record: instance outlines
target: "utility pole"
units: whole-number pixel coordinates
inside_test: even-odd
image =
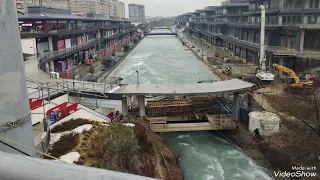
[[[25,71],[24,67],[18,21],[15,1],[9,0],[0,0],[0,27],[1,31],[0,36],[0,54],[1,59],[0,74],[0,82],[1,86],[0,91],[1,98],[0,109],[0,140],[10,145],[8,146],[0,143],[0,151],[19,154],[28,154],[32,156],[36,155],[34,151],[22,147],[7,141],[2,137],[9,139],[22,145],[34,148],[34,142],[33,129],[31,121],[30,107],[29,106],[27,88]],[[21,151],[18,151],[10,147],[12,146]]]

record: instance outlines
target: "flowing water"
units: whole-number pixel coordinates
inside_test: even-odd
[[[271,179],[267,171],[255,164],[255,162],[243,153],[237,147],[230,143],[218,133],[203,131],[197,132],[163,133],[172,149],[173,148],[182,149],[183,153],[180,163],[181,168],[186,180],[207,180],[211,179],[226,180],[231,180],[235,179],[244,180],[260,180]],[[195,56],[191,51],[186,49],[176,37],[172,36],[147,36],[119,66],[114,72],[113,76],[125,78],[122,83],[132,84],[137,82],[145,84],[148,83],[159,84],[178,83],[182,84],[195,83],[199,80],[206,80],[214,78],[203,66],[203,65]],[[162,32],[168,30],[155,30]]]

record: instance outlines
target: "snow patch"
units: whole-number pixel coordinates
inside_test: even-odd
[[[125,124],[121,124],[127,127],[135,127],[135,124],[131,123],[123,123]]]
[[[93,125],[91,124],[86,124],[81,126],[80,126],[72,130],[73,133],[79,133],[79,134],[85,131],[89,131],[91,129]]]
[[[73,164],[74,161],[78,161],[80,157],[80,154],[77,152],[71,152],[67,154],[60,157],[59,159],[63,161],[68,163]]]
[[[58,142],[60,138],[64,135],[66,135],[72,133],[79,133],[79,134],[83,132],[84,131],[89,131],[92,127],[92,125],[90,124],[85,124],[87,125],[83,125],[76,128],[71,131],[67,131],[59,133],[53,133],[51,134],[50,145],[52,145],[57,142]]]

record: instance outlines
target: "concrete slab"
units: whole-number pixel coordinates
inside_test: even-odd
[[[118,90],[113,92],[114,94],[135,95],[191,95],[208,94],[227,93],[240,92],[245,91],[254,86],[254,84],[244,81],[237,79],[230,79],[232,80],[220,81],[211,83],[191,84],[148,84],[126,85],[121,86]]]

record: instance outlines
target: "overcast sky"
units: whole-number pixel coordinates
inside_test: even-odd
[[[215,6],[220,5],[223,0],[119,0],[126,4],[126,17],[130,16],[129,15],[128,10],[128,4],[131,3],[145,5],[145,8],[146,16],[164,16],[162,17],[170,16],[174,16],[182,14],[188,12],[192,12],[196,10],[197,9],[202,9],[207,6]]]

